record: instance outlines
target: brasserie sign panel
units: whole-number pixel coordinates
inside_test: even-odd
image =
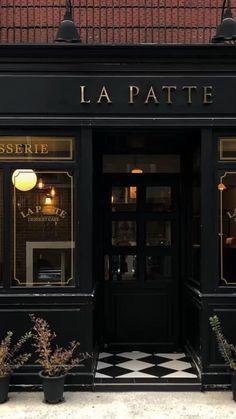
[[[61,160],[73,160],[73,155],[74,139],[72,138],[59,137],[35,136],[0,136],[0,160],[12,160],[16,161],[25,160],[31,161],[36,160],[46,160],[50,161]]]

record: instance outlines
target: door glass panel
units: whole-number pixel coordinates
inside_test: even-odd
[[[164,221],[160,220],[162,221],[148,221],[146,224],[146,245],[149,246],[171,246],[171,222],[169,221]]]
[[[110,256],[110,258],[107,254],[105,257],[105,279],[108,280],[118,281],[121,280],[135,280],[136,278],[136,274],[137,256],[135,255],[114,255]]]
[[[171,256],[169,255],[165,255],[161,254],[163,255],[157,255],[147,256],[146,259],[146,279],[149,280],[156,280],[162,277],[171,277],[171,272],[172,268],[171,263]]]
[[[112,189],[111,201],[112,209],[113,212],[124,211],[135,211],[136,209],[137,187],[135,186],[113,186]]]
[[[133,221],[129,221],[124,220],[120,221],[112,221],[112,245],[115,246],[136,246],[136,223]]]
[[[171,195],[171,187],[167,186],[148,186],[146,189],[146,205],[149,211],[162,212],[167,212],[171,211],[172,202]]]

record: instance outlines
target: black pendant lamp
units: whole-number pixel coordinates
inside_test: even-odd
[[[221,18],[222,22],[217,28],[216,35],[212,38],[212,42],[215,43],[236,43],[236,22],[233,18],[233,13],[232,15],[230,0],[224,0],[222,7],[222,14]],[[226,5],[227,2],[227,7]]]
[[[77,43],[81,42],[80,38],[79,33],[72,19],[72,7],[71,0],[66,0],[66,10],[63,21],[61,23],[58,30],[55,40],[55,42],[73,43]]]

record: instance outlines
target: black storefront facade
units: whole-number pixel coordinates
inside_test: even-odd
[[[209,327],[209,316],[215,313],[221,318],[228,339],[234,341],[236,271],[234,267],[235,211],[234,193],[236,185],[236,87],[234,46],[198,45],[132,45],[128,46],[96,45],[0,45],[0,72],[1,100],[0,104],[1,236],[1,280],[0,303],[3,332],[11,328],[18,336],[30,327],[29,312],[46,318],[57,332],[60,344],[78,338],[82,349],[94,355],[68,378],[69,387],[93,389],[97,355],[101,349],[148,350],[158,352],[186,351],[197,367],[203,389],[230,385],[230,374],[220,357]],[[13,375],[13,388],[30,388],[39,384],[38,367],[29,364]]]

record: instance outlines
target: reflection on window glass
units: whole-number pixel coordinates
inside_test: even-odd
[[[109,257],[107,254],[105,257],[105,280],[119,281],[122,280],[135,280],[136,278],[136,271],[137,259],[136,255],[113,255]]]
[[[115,246],[136,246],[136,223],[133,221],[128,221],[125,220],[121,221],[112,221],[112,245]]]
[[[147,256],[146,259],[146,276],[147,280],[155,280],[159,279],[163,277],[171,277],[171,256],[169,255],[155,255],[153,256]]]
[[[137,187],[135,186],[115,186],[117,187],[112,187],[112,194],[111,198],[112,210],[113,212],[122,211],[135,211],[136,209]]]
[[[74,262],[73,199],[73,177],[72,173],[65,171],[35,171],[31,169],[17,169],[12,173],[13,203],[13,284],[17,286],[58,286],[73,285],[74,281]]]
[[[171,211],[172,202],[171,197],[171,187],[165,186],[150,186],[146,188],[146,205],[149,211],[162,212],[167,212]]]
[[[2,273],[3,267],[3,175],[1,171],[0,172],[0,286],[4,285],[3,284],[3,277]]]
[[[164,221],[160,220],[162,221],[148,221],[146,224],[146,245],[149,246],[171,246],[171,222],[169,221]]]
[[[224,283],[228,284],[232,283],[236,284],[236,213],[236,172],[227,172],[221,179],[218,187],[220,195],[220,232],[219,236],[220,242],[220,262],[221,278]]]

